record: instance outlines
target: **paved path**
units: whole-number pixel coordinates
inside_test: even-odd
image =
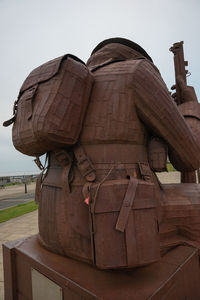
[[[14,240],[31,235],[36,234],[38,231],[37,215],[37,211],[35,211],[16,218],[0,224],[0,245],[7,241]],[[158,174],[159,178],[162,183],[175,183],[180,182],[180,176],[178,172],[170,172],[172,173],[163,172],[162,174]],[[18,196],[24,192],[24,186],[14,186],[7,190],[6,193],[10,198]],[[3,295],[4,294],[3,287],[3,272],[2,251],[2,247],[0,247],[0,300],[4,300]],[[0,201],[5,198],[5,189],[0,191]],[[30,192],[34,190],[34,184],[32,187],[27,187]]]
[[[172,183],[180,183],[180,172],[179,172],[173,171],[175,172],[165,172],[157,173],[157,175],[161,183],[165,184]]]
[[[10,196],[20,194],[25,192],[25,189],[24,184],[16,184],[18,185],[13,185],[3,188],[0,189],[0,199],[2,199],[8,196]],[[30,190],[30,192],[34,191],[35,185],[35,183],[29,183],[28,185],[27,183],[27,187],[28,193]]]
[[[16,185],[7,187],[0,189],[0,210],[3,209],[13,206],[16,206],[17,204],[24,203],[31,201],[33,201],[35,196],[35,183],[29,183],[31,184],[27,184],[27,193],[25,193],[25,188],[24,184]]]

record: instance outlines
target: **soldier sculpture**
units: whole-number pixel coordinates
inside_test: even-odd
[[[41,245],[53,252],[92,264],[101,269],[132,268],[158,262],[166,252],[175,246],[185,244],[200,249],[200,187],[195,182],[195,172],[200,166],[200,107],[193,88],[187,86],[185,76],[177,75],[176,86],[177,94],[171,96],[158,70],[145,50],[134,42],[121,38],[111,38],[100,43],[93,51],[86,65],[74,56],[70,55],[52,61],[38,68],[31,73],[22,86],[15,109],[15,116],[9,123],[14,121],[13,138],[15,147],[25,154],[39,156],[47,151],[47,167],[38,179],[36,194],[39,205],[39,232],[38,239]],[[175,168],[182,173],[182,183],[165,185],[161,184],[156,176],[156,172],[166,171],[167,155]],[[28,115],[23,126],[19,129],[21,120],[24,116],[26,110]],[[50,104],[50,99],[57,97],[56,104]],[[58,74],[66,63],[63,75]],[[64,75],[68,78],[62,86]],[[172,52],[180,45],[176,43]],[[53,80],[54,88],[50,87]]]
[[[200,195],[200,188],[196,185],[160,185],[153,171],[164,171],[166,167],[166,158],[168,153],[171,161],[178,171],[194,171],[200,166],[200,145],[199,106],[193,90],[183,85],[181,78],[178,83],[183,92],[184,103],[177,106],[170,94],[159,72],[146,52],[136,44],[123,39],[110,39],[101,43],[96,47],[88,61],[87,66],[94,76],[94,81],[87,110],[78,142],[78,146],[66,151],[71,158],[64,167],[68,177],[62,182],[63,167],[58,160],[58,152],[50,154],[49,169],[42,186],[43,191],[39,212],[40,239],[45,246],[54,251],[93,263],[102,268],[132,267],[152,262],[158,260],[160,255],[160,248],[164,251],[170,247],[170,237],[174,246],[176,234],[177,244],[183,241],[197,245],[197,241],[193,238],[200,223],[192,221],[192,215],[196,215],[199,211],[196,203]],[[182,223],[178,211],[173,214],[173,222],[167,214],[176,204],[181,208]],[[195,226],[194,233],[191,226]]]

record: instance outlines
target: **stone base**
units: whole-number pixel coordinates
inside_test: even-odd
[[[185,246],[180,246],[169,252],[158,262],[148,266],[130,270],[117,270],[105,271],[99,270],[89,265],[49,252],[38,244],[36,235],[28,238],[3,244],[4,273],[5,283],[5,300],[38,300],[42,299],[67,300],[90,299],[125,300],[129,299],[134,300],[140,300],[149,299],[158,300],[163,299],[167,300],[188,299],[192,300],[200,299],[200,278],[198,250]]]

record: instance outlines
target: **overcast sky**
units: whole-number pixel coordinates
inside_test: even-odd
[[[0,0],[0,81],[1,85],[0,92],[1,109],[0,114],[0,139],[1,143],[0,152],[0,175],[25,174],[39,172],[32,162],[33,158],[21,154],[14,149],[11,136],[12,126],[4,128],[1,123],[12,116],[12,108],[20,87],[26,77],[34,68],[47,61],[66,53],[71,53],[86,61],[94,47],[101,41],[107,38],[119,36],[130,39],[141,45],[149,54],[160,71],[169,89],[174,82],[173,56],[169,49],[174,42],[184,40],[184,47],[185,59],[189,61],[189,70],[191,74],[187,83],[195,87],[198,98],[200,100],[200,60],[199,56],[200,50],[199,34],[200,30],[200,0],[97,0],[53,0]]]

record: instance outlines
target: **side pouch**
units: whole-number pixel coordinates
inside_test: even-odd
[[[149,142],[148,145],[148,158],[151,169],[155,172],[160,172],[167,171],[166,165],[167,167],[167,161],[168,147],[166,143],[164,141],[157,137],[151,137]]]
[[[91,235],[93,258],[93,262],[99,269],[127,268],[131,268],[152,263],[156,261],[160,258],[158,230],[156,212],[156,206],[154,184],[152,183],[134,179],[132,180],[125,179],[119,180],[106,181],[100,186],[97,184],[92,185],[90,191],[90,209]],[[133,181],[136,180],[137,184]]]
[[[55,158],[52,158],[53,154],[49,152],[48,169],[46,175],[43,179],[41,176],[41,185],[40,182],[40,176],[38,179],[38,189],[39,205],[38,214],[39,236],[39,240],[42,245],[49,250],[63,255],[62,247],[60,241],[59,236],[58,223],[62,217],[63,207],[59,208],[62,204],[63,200],[62,195],[63,186],[62,182],[63,168],[58,163]],[[40,175],[43,176],[43,174]]]

